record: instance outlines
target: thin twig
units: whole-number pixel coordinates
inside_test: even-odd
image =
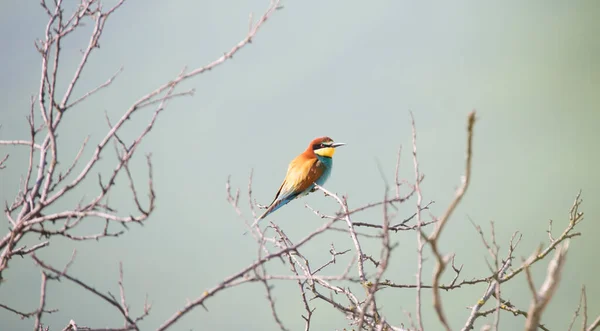
[[[468,115],[467,138],[467,146],[466,157],[465,174],[463,178],[462,184],[456,193],[456,196],[437,223],[433,232],[427,239],[428,242],[436,259],[436,265],[434,270],[433,285],[433,304],[438,318],[446,330],[450,331],[450,327],[444,314],[441,299],[439,292],[439,287],[441,276],[447,264],[444,258],[438,248],[438,240],[444,227],[447,223],[450,217],[462,199],[470,183],[473,145],[473,132],[475,121],[475,110]]]
[[[424,330],[422,312],[422,294],[421,296],[422,282],[423,256],[423,248],[425,244],[423,231],[422,233],[423,221],[421,216],[422,206],[422,193],[420,187],[420,183],[422,175],[419,169],[419,165],[417,156],[416,131],[416,126],[413,113],[411,112],[412,141],[413,149],[413,160],[415,175],[415,190],[417,194],[417,201],[416,205],[417,209],[416,213],[417,221],[417,226],[416,230],[417,234],[417,268],[416,281],[417,285],[416,290],[416,308],[417,322],[420,331]]]
[[[525,331],[534,331],[536,330],[541,319],[542,314],[553,296],[559,284],[563,267],[566,259],[566,254],[568,250],[568,241],[557,247],[554,258],[550,262],[548,267],[547,276],[539,291],[533,291],[533,295],[534,297],[530,306],[525,326]],[[529,271],[528,267],[525,271]]]
[[[363,253],[352,222],[349,211],[346,201],[322,187],[316,184],[314,187],[324,192],[325,194],[334,198],[342,208],[343,212],[343,218],[346,222],[348,227],[348,231],[354,244],[358,257],[357,262],[358,274],[362,282],[366,282],[366,277],[364,272],[363,257]]]

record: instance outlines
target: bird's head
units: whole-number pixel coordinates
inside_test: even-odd
[[[334,154],[337,147],[345,145],[345,143],[335,143],[332,138],[326,137],[320,137],[313,140],[309,145],[308,149],[312,150],[314,154],[324,157],[331,158]]]

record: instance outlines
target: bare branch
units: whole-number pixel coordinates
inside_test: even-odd
[[[379,288],[380,281],[388,266],[392,248],[390,243],[389,230],[389,224],[390,226],[388,211],[387,209],[388,189],[386,185],[383,207],[383,223],[382,246],[380,256],[380,261],[377,265],[377,271],[374,283],[367,283],[367,291],[368,295],[363,305],[364,308],[359,316],[358,325],[358,330],[362,330],[365,314],[371,305],[371,313],[376,318],[375,322],[379,328],[383,328],[387,326],[384,320],[380,321],[380,317],[375,299],[375,294]]]
[[[72,108],[92,95],[105,88],[110,85],[119,74],[123,71],[123,67],[120,67],[118,71],[113,74],[108,80],[99,86],[89,91],[79,98],[68,105],[67,104],[66,109],[70,109]]]
[[[102,299],[107,303],[117,309],[126,321],[125,330],[139,330],[136,323],[147,314],[146,306],[143,315],[135,320],[130,317],[126,303],[121,304],[110,292],[108,294],[104,294],[82,281],[72,276],[67,272],[68,266],[73,262],[72,258],[63,271],[61,271],[49,265],[42,261],[33,254],[32,257],[37,264],[43,269],[52,273],[53,273],[53,279],[60,280],[58,279],[64,278],[70,281]],[[120,270],[119,286],[122,287],[122,268]],[[122,298],[124,301],[124,293],[122,293]],[[44,275],[49,277],[44,271]]]
[[[582,203],[581,196],[581,192],[579,192],[576,197],[574,202],[570,210],[569,224],[558,238],[553,241],[543,250],[538,254],[534,255],[518,268],[514,270],[503,278],[502,282],[508,281],[521,272],[526,268],[543,259],[552,251],[556,249],[558,245],[567,239],[575,237],[580,235],[580,233],[572,233],[574,227],[582,221],[584,216],[583,212],[579,212],[579,207]]]
[[[557,289],[559,284],[562,270],[566,258],[566,254],[568,250],[568,242],[566,242],[557,248],[555,255],[549,264],[546,280],[537,293],[534,291],[534,297],[530,306],[525,326],[525,330],[530,331],[534,331],[536,330],[541,319],[541,315]]]
[[[496,292],[497,286],[499,286],[499,281],[495,281],[490,284],[484,293],[484,295],[477,301],[476,305],[472,307],[471,312],[464,326],[461,330],[465,331],[473,329],[473,325],[476,318],[480,316],[479,313],[480,310],[494,293]],[[512,259],[509,254],[508,258],[497,272],[498,278],[502,278],[502,277],[511,265]]]
[[[423,324],[421,295],[422,283],[423,255],[423,248],[425,244],[424,235],[422,231],[423,223],[424,223],[421,216],[421,211],[424,209],[421,207],[422,201],[422,193],[420,188],[420,184],[422,175],[419,169],[419,165],[417,156],[416,133],[416,126],[414,116],[411,111],[412,140],[413,146],[413,159],[415,175],[415,190],[417,193],[417,203],[416,205],[417,209],[416,213],[417,221],[417,271],[416,280],[417,284],[416,291],[416,307],[417,323],[420,331],[424,330]]]
[[[41,322],[42,314],[43,314],[45,310],[46,298],[46,288],[48,277],[46,273],[42,271],[41,276],[42,274],[41,281],[40,302],[39,308],[36,312],[36,314],[34,330],[40,330],[41,326]]]
[[[458,190],[454,199],[437,223],[434,231],[427,239],[428,242],[437,260],[433,280],[433,304],[439,319],[442,323],[447,331],[451,330],[449,326],[443,311],[439,289],[439,285],[442,274],[447,264],[444,258],[438,250],[438,240],[442,230],[452,214],[462,199],[469,185],[471,173],[472,147],[473,137],[473,130],[475,122],[475,113],[474,111],[469,114],[467,132],[467,146],[465,172],[462,184]]]
[[[265,288],[266,292],[266,296],[274,319],[277,324],[282,331],[288,331],[279,317],[276,308],[275,301],[272,295],[272,285],[269,285],[268,281],[254,270],[257,276],[261,281]],[[260,269],[262,269],[262,273],[263,275],[267,273],[264,264],[260,264]]]
[[[585,286],[582,286],[581,296],[581,300],[583,303],[583,313],[582,330],[584,331],[588,323],[587,306],[587,296]],[[576,311],[575,318],[577,314],[577,312]],[[579,310],[579,307],[576,309]]]
[[[310,240],[330,228],[335,221],[331,220],[307,236],[291,247],[267,255],[236,273],[226,278],[218,285],[206,291],[198,298],[188,303],[160,326],[157,331],[162,331],[167,329],[197,306],[203,305],[206,300],[226,288],[243,283],[249,280],[242,280],[234,285],[234,282],[245,276],[245,274],[263,264],[275,258],[279,258],[283,255],[296,250]]]
[[[37,144],[33,143],[32,145],[32,141],[18,140],[0,140],[0,145],[11,145],[15,146],[16,145],[33,146],[33,148],[38,150],[41,149],[41,146]]]
[[[585,296],[585,286],[582,286],[580,298],[579,303],[575,311],[571,321],[569,325],[568,331],[571,331],[577,318],[579,315],[581,309],[582,303],[583,301],[584,309],[584,317],[582,325],[582,330],[585,331],[585,330],[587,323],[587,304]]]
[[[22,320],[23,319],[29,318],[33,316],[38,314],[38,310],[37,310],[30,312],[23,312],[10,307],[4,304],[0,304],[0,308],[2,308],[15,314],[20,316]],[[58,311],[57,309],[54,309],[50,310],[44,310],[43,313],[53,313]]]
[[[24,256],[32,253],[37,250],[47,246],[49,245],[49,241],[45,241],[28,248],[25,246],[13,250],[11,254],[13,255],[17,255]]]
[[[592,331],[599,327],[600,325],[600,316],[598,316],[587,329],[587,331]]]
[[[6,154],[0,161],[0,170],[5,169],[5,164],[4,164],[9,157],[9,154]]]
[[[316,188],[324,192],[325,194],[334,198],[342,208],[344,214],[343,219],[346,221],[350,235],[354,244],[358,256],[357,263],[358,273],[360,278],[362,282],[366,282],[365,272],[364,274],[363,257],[364,255],[359,242],[351,220],[350,218],[350,214],[345,198],[343,199],[320,186],[315,184]]]

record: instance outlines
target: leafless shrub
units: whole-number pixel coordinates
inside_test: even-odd
[[[463,266],[455,266],[455,255],[444,253],[452,247],[442,247],[439,240],[454,211],[469,188],[476,117],[473,111],[468,117],[464,176],[454,198],[440,217],[423,215],[433,202],[424,203],[420,184],[424,179],[419,166],[415,119],[413,123],[412,161],[415,175],[414,182],[399,179],[401,154],[399,150],[393,191],[387,187],[378,202],[356,207],[350,206],[346,197],[317,186],[340,210],[334,214],[326,214],[307,206],[324,223],[303,238],[294,242],[287,236],[284,227],[271,222],[266,228],[252,227],[258,206],[252,199],[252,174],[248,186],[249,214],[243,211],[239,190],[233,191],[228,180],[226,185],[227,199],[256,241],[258,257],[246,266],[178,309],[156,329],[166,330],[191,311],[231,288],[248,283],[259,283],[263,285],[275,324],[282,330],[290,330],[278,313],[282,308],[277,306],[271,283],[277,279],[296,283],[303,310],[297,313],[305,322],[305,330],[316,329],[311,321],[316,309],[313,300],[321,301],[344,316],[351,328],[362,330],[423,330],[423,319],[423,305],[431,304],[440,323],[447,331],[459,327],[463,330],[472,330],[475,320],[493,316],[493,322],[484,327],[499,330],[501,310],[523,317],[525,330],[548,329],[542,322],[543,313],[554,294],[560,279],[570,239],[581,235],[574,229],[584,218],[579,210],[582,200],[578,194],[571,209],[568,225],[557,238],[553,237],[551,223],[548,231],[549,243],[518,264],[515,257],[521,237],[516,231],[504,252],[496,239],[493,225],[489,238],[479,226],[475,226],[493,262],[489,264],[489,274],[478,278],[466,278],[461,274]],[[79,96],[72,93],[101,38],[105,25],[125,0],[106,10],[98,0],[81,0],[72,15],[65,15],[63,0],[50,1],[43,0],[41,4],[48,18],[44,37],[35,43],[42,61],[40,88],[31,100],[28,119],[30,140],[1,140],[0,145],[21,146],[29,151],[28,167],[24,170],[20,189],[11,203],[6,203],[5,214],[10,229],[0,240],[0,275],[13,261],[14,256],[29,257],[34,260],[41,273],[40,301],[35,309],[26,313],[13,308],[7,303],[0,303],[0,307],[25,319],[34,319],[34,330],[50,330],[43,323],[43,316],[57,311],[47,307],[47,285],[59,280],[75,284],[117,310],[123,319],[123,325],[102,330],[140,330],[138,323],[152,312],[147,302],[139,316],[131,316],[125,295],[123,265],[115,279],[119,286],[119,295],[103,293],[70,272],[69,268],[75,260],[75,252],[65,267],[58,268],[38,258],[35,253],[45,248],[58,236],[75,241],[100,240],[106,237],[118,237],[132,224],[143,224],[154,212],[156,193],[153,184],[151,155],[146,155],[148,171],[146,200],[140,194],[129,164],[142,140],[149,134],[170,99],[194,94],[192,90],[179,90],[180,83],[217,67],[251,42],[263,24],[280,6],[279,1],[272,0],[266,12],[254,23],[251,18],[248,34],[221,57],[205,66],[181,73],[136,101],[117,119],[107,119],[107,130],[103,138],[94,142],[85,139],[73,161],[60,158],[62,148],[57,140],[63,118],[96,92],[108,88],[120,73],[120,69],[97,87]],[[396,247],[394,233],[413,230],[417,237],[418,270],[415,284],[405,284],[384,278]],[[63,95],[56,93],[62,42],[84,23],[94,25],[88,43]],[[452,327],[445,314],[441,291],[458,291],[466,287],[485,283],[489,286],[466,312],[464,325]],[[398,316],[386,316],[378,303],[378,293],[403,289],[416,289],[414,316],[408,311],[405,322],[397,326]],[[501,285],[515,279],[520,273],[527,279],[532,293],[531,305],[526,310],[516,307],[502,296]],[[322,254],[331,258],[320,266],[302,252],[319,237],[335,231],[347,233],[348,243],[334,243]],[[135,210],[119,213],[110,204],[107,198],[121,172],[127,177]],[[47,213],[58,200],[71,194],[76,187],[87,181],[96,181],[98,186],[96,194],[65,210]],[[143,108],[153,108],[153,114],[145,127],[131,140],[121,139],[120,133],[124,123]],[[112,142],[118,159],[109,178],[94,175],[94,171]],[[572,319],[570,330],[579,316],[583,315],[582,330],[595,330],[600,324],[600,316],[589,324],[586,293],[583,288],[580,303]],[[549,257],[547,277],[541,287],[536,287],[529,272],[530,267]],[[382,219],[379,223],[354,222],[354,215],[373,208],[381,209]],[[93,219],[100,219],[104,225],[102,231],[83,235],[73,233],[76,227]],[[430,249],[435,259],[433,276],[423,275],[424,249]],[[397,223],[399,206],[415,200],[415,212]],[[326,274],[340,257],[351,256],[343,272]],[[289,273],[279,274],[268,272],[272,261],[287,264]],[[74,315],[62,330],[95,330],[78,324]],[[380,247],[379,252],[364,252],[361,242],[376,241]],[[9,154],[0,156],[0,170],[10,166]],[[24,237],[40,238],[37,243],[28,247],[21,244]],[[88,159],[81,157],[89,144],[93,144],[94,154]],[[433,302],[423,302],[422,291],[432,291]],[[451,282],[443,283],[442,277],[451,267],[453,275]],[[482,310],[493,296],[496,303],[493,308]],[[353,248],[339,251],[341,246]]]

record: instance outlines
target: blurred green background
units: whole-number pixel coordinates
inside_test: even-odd
[[[590,319],[600,314],[600,285],[597,281],[600,181],[598,172],[600,132],[600,3],[596,1],[437,1],[336,1],[289,1],[268,21],[251,45],[221,67],[185,83],[185,88],[196,88],[196,96],[171,102],[131,163],[135,176],[144,187],[147,170],[143,153],[153,152],[158,208],[144,227],[134,226],[120,238],[80,243],[57,238],[38,256],[61,267],[76,248],[78,257],[70,272],[101,290],[118,294],[118,261],[124,263],[125,285],[133,314],[140,313],[146,293],[153,307],[141,327],[152,330],[196,296],[256,259],[256,245],[225,198],[224,186],[228,176],[245,193],[249,172],[254,169],[254,198],[268,204],[284,176],[287,165],[316,136],[327,135],[348,144],[336,154],[333,174],[326,186],[335,193],[348,194],[351,208],[383,198],[384,186],[378,164],[392,183],[397,148],[404,146],[401,176],[413,182],[409,110],[415,114],[425,201],[436,200],[430,211],[439,216],[451,199],[463,173],[467,112],[477,109],[472,186],[443,234],[442,251],[457,254],[456,263],[464,263],[463,278],[487,276],[487,253],[468,217],[489,231],[489,220],[495,221],[497,238],[503,253],[514,230],[524,235],[516,257],[527,256],[541,243],[546,243],[548,219],[553,219],[556,235],[567,225],[568,211],[579,189],[583,191],[585,219],[578,229],[584,234],[571,242],[563,280],[542,321],[552,330],[565,330],[578,303],[581,284],[587,284]],[[245,36],[251,11],[256,19],[268,5],[268,0],[234,1],[129,1],[109,19],[102,39],[75,91],[75,97],[98,85],[123,66],[125,71],[106,89],[72,111],[63,122],[60,135],[62,166],[67,167],[86,135],[91,135],[86,157],[106,131],[104,111],[116,119],[132,102],[175,76],[186,65],[192,69],[216,59]],[[0,12],[0,101],[0,139],[27,139],[28,100],[38,89],[41,62],[32,42],[42,36],[47,20],[37,1],[3,1]],[[172,330],[276,330],[261,284],[250,284],[224,292],[207,302],[208,313],[200,307],[182,319]],[[48,308],[61,308],[42,320],[54,330],[61,330],[71,318],[81,325],[112,327],[123,325],[115,310],[72,284],[52,282],[48,289]],[[13,258],[0,289],[0,301],[26,312],[38,306],[40,276],[31,259]],[[306,203],[325,212],[336,212],[335,202],[315,193],[278,211],[272,218],[296,241],[324,222],[302,206]],[[386,277],[400,283],[415,283],[415,233],[402,231],[392,238],[399,244]],[[12,202],[27,163],[27,149],[1,146],[0,157],[10,154],[6,169],[1,171],[0,200]],[[302,306],[295,282],[275,282],[274,294],[282,321],[293,330],[303,329]],[[459,329],[486,287],[482,285],[458,290],[444,296],[446,313],[455,329]],[[404,310],[414,314],[414,290],[384,290],[380,304],[393,324],[408,323]],[[60,80],[66,82],[75,68],[92,26],[88,25],[65,42]],[[72,208],[84,193],[88,198],[97,195],[96,172],[107,175],[114,166],[112,146],[83,188],[59,202],[61,208]],[[327,262],[330,242],[340,251],[353,247],[347,235],[326,234],[304,251],[318,262]],[[348,327],[343,315],[317,302],[313,329],[332,330]],[[526,311],[531,297],[522,274],[515,282],[502,287],[502,295]],[[110,199],[125,213],[133,209],[125,177],[121,177]],[[31,330],[33,323],[0,309],[0,330]],[[131,139],[145,126],[152,113],[147,109],[134,116],[122,136]],[[515,330],[523,327],[524,318],[503,313],[500,330]],[[425,320],[429,330],[440,329],[430,307],[429,291],[425,291]],[[381,222],[381,209],[355,216],[355,221]],[[537,287],[545,276],[547,261],[532,268]],[[428,247],[424,279],[430,283],[431,258]],[[367,254],[379,256],[379,245],[364,243]],[[80,232],[99,230],[102,225],[91,220]],[[400,210],[402,216],[410,215],[415,207],[412,200]],[[288,269],[274,264],[273,272],[288,273]],[[75,7],[75,1],[65,1],[65,7]],[[350,255],[335,270],[342,269]]]

